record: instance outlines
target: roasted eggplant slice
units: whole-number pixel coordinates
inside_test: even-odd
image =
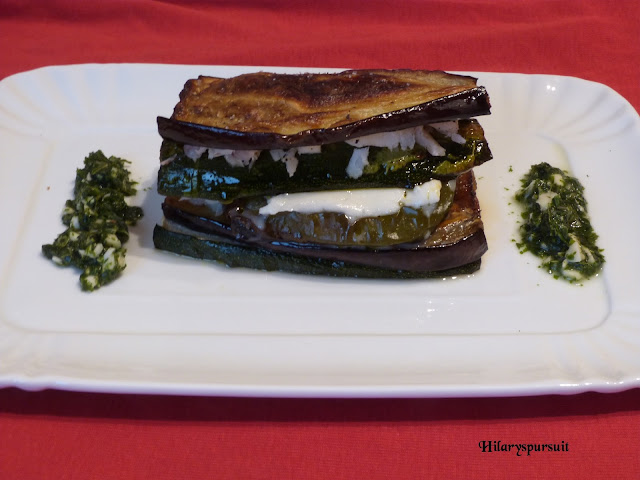
[[[383,131],[389,131],[436,122],[479,116],[490,113],[489,97],[484,87],[478,87],[474,77],[454,75],[438,71],[389,70],[353,70],[335,74],[311,74],[289,75],[264,72],[242,75],[228,79],[201,76],[186,83],[171,119],[158,117],[159,134],[164,138],[187,144],[230,149],[281,149],[330,143]]]

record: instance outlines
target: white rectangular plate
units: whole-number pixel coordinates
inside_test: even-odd
[[[154,250],[151,237],[153,226],[161,219],[161,198],[155,191],[159,144],[155,118],[170,115],[185,80],[201,74],[229,76],[259,69],[254,67],[123,65],[49,67],[16,75],[0,81],[0,202],[4,227],[0,232],[0,386],[124,392],[275,396],[467,396],[616,391],[640,385],[640,250],[634,246],[640,235],[640,221],[631,209],[640,203],[640,161],[640,120],[631,105],[606,86],[570,77],[483,73],[475,74],[491,94],[493,115],[481,118],[495,158],[475,171],[489,248],[480,271],[470,276],[425,281],[381,281],[319,278],[231,269]],[[128,241],[127,268],[120,280],[91,294],[80,292],[77,272],[56,267],[41,255],[41,247],[63,230],[59,215],[66,199],[71,197],[75,171],[89,152],[97,150],[132,160],[131,170],[141,189],[131,203],[144,206],[145,216]],[[583,286],[569,285],[547,276],[533,256],[519,254],[515,246],[518,215],[512,197],[529,166],[544,161],[570,170],[585,186],[591,217],[608,261],[602,275]],[[263,68],[289,73],[301,69]]]

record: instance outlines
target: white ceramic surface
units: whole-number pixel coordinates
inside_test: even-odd
[[[632,107],[609,87],[579,79],[557,76],[475,73],[491,94],[493,115],[481,119],[495,159],[475,170],[489,248],[479,272],[465,277],[420,281],[381,281],[316,278],[230,269],[154,250],[151,238],[152,227],[159,221],[161,197],[154,191],[160,143],[154,118],[170,115],[184,81],[199,74],[229,76],[259,68],[253,67],[142,65],[52,66],[16,75],[0,81],[0,205],[4,225],[0,233],[0,386],[104,391],[228,395],[302,396],[472,396],[615,391],[640,385],[640,253],[634,242],[640,235],[640,220],[622,205],[640,205],[637,181],[640,176],[640,119]],[[133,177],[140,182],[140,193],[131,202],[145,208],[144,220],[131,230],[125,274],[116,282],[91,294],[80,292],[77,271],[58,268],[41,256],[40,248],[63,230],[59,215],[65,200],[71,196],[74,176],[85,155],[96,149],[131,160]],[[540,269],[536,258],[519,254],[512,241],[516,236],[518,214],[512,200],[522,174],[541,160],[570,170],[585,186],[591,217],[608,261],[602,275],[581,287],[554,280]]]

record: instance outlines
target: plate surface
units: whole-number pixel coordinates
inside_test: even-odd
[[[471,276],[423,281],[380,281],[318,278],[230,269],[154,250],[150,232],[161,217],[161,198],[155,191],[159,144],[155,117],[170,114],[185,80],[201,74],[229,76],[253,70],[297,71],[301,69],[126,64],[49,67],[16,75],[0,81],[0,202],[4,224],[0,234],[0,386],[104,391],[228,395],[301,396],[469,396],[616,391],[640,385],[640,278],[640,253],[632,241],[640,236],[639,217],[610,207],[613,198],[640,205],[636,179],[640,177],[640,117],[624,99],[606,86],[570,77],[482,73],[475,74],[491,95],[493,115],[481,119],[495,159],[475,170],[489,248],[480,271]],[[63,230],[59,215],[66,199],[71,197],[75,171],[89,152],[97,150],[132,160],[131,170],[141,189],[131,203],[144,207],[145,219],[131,231],[125,274],[115,283],[89,295],[79,290],[77,271],[57,268],[41,256],[40,248]],[[519,254],[514,244],[519,216],[512,198],[522,174],[541,160],[569,170],[585,185],[590,214],[608,261],[601,276],[581,287],[556,281],[541,270],[535,257]]]

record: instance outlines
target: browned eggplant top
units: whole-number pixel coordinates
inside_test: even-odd
[[[246,132],[267,132],[283,134],[293,134],[306,130],[322,128],[330,128],[413,106],[475,88],[477,80],[471,77],[453,75],[438,71],[382,70],[355,70],[334,74],[279,74],[263,72],[252,73],[226,79],[202,76],[187,82],[174,111],[173,119],[186,122]]]
[[[340,141],[354,136],[403,128],[431,122],[488,114],[490,110],[489,98],[484,87],[478,87],[476,78],[437,71],[415,70],[350,70],[339,73],[313,74],[281,74],[262,72],[246,74],[230,78],[220,78],[203,76],[186,82],[170,120],[159,116],[159,131],[163,137],[199,145],[233,148],[282,148]]]

